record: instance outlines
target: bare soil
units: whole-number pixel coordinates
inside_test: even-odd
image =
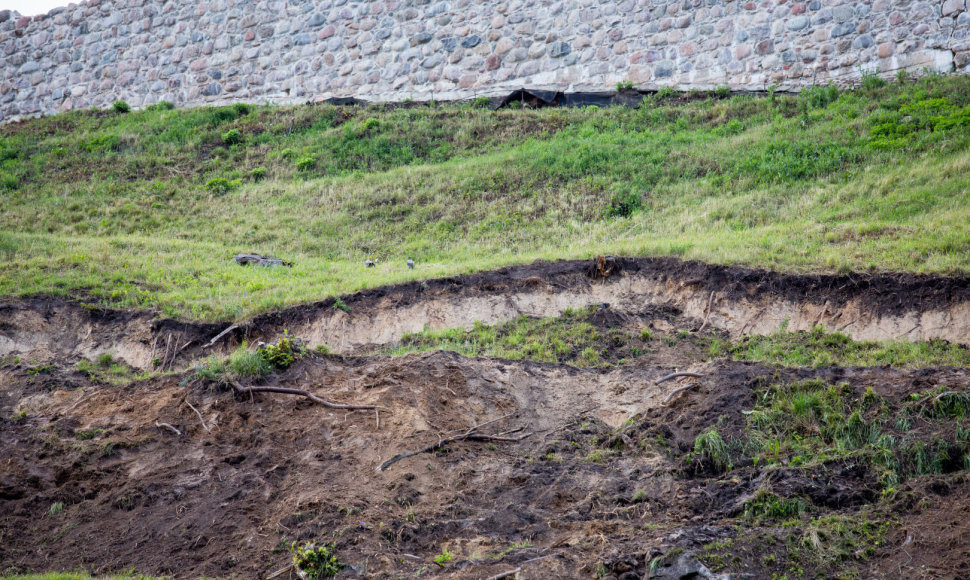
[[[956,333],[968,344],[970,285],[967,280],[903,275],[794,276],[668,260],[621,260],[608,277],[588,262],[544,263],[475,275],[370,290],[342,298],[352,312],[336,311],[331,300],[260,317],[241,325],[213,348],[201,347],[227,326],[155,319],[150,313],[99,310],[47,299],[7,301],[0,311],[0,549],[0,573],[83,569],[96,573],[132,569],[157,576],[263,578],[291,562],[286,548],[292,541],[332,542],[345,567],[340,577],[397,578],[435,577],[480,579],[521,567],[520,578],[646,578],[653,560],[692,552],[720,573],[753,578],[853,575],[869,578],[966,578],[970,572],[970,481],[964,471],[911,479],[889,501],[881,500],[875,474],[852,462],[832,461],[820,467],[766,470],[742,464],[723,474],[687,468],[683,460],[698,434],[715,425],[727,437],[742,431],[756,391],[768,384],[815,378],[896,399],[937,386],[964,391],[970,386],[970,369],[821,368],[785,369],[726,361],[701,363],[696,342],[684,339],[611,370],[482,358],[437,352],[396,357],[359,355],[375,345],[393,343],[406,330],[496,321],[523,313],[553,315],[563,308],[609,302],[594,322],[600,329],[653,326],[659,340],[698,329],[706,316],[713,333],[769,332],[779,325],[760,318],[788,314],[791,329],[810,328],[817,319],[862,334],[923,323],[907,336]],[[740,519],[741,509],[767,478],[778,494],[807,497],[827,515],[892,522],[880,546],[825,567],[805,560],[801,570],[786,569],[786,537],[798,530]],[[342,354],[309,354],[259,384],[307,389],[334,402],[383,405],[391,412],[337,410],[279,393],[243,397],[198,379],[186,366],[211,350],[221,354],[242,340],[272,339],[285,329],[313,344],[329,344]],[[168,375],[117,384],[75,370],[76,361],[110,351],[134,367],[146,368],[167,349]],[[377,470],[383,461],[492,420],[480,432],[522,441],[460,441]],[[667,395],[685,383],[654,381],[675,370],[697,372],[703,376],[665,405]],[[710,547],[730,545],[730,559]]]

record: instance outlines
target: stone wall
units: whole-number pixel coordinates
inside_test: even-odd
[[[120,98],[137,107],[164,100],[187,105],[236,101],[265,102],[303,102],[337,96],[353,96],[370,100],[451,100],[494,95],[525,87],[574,91],[610,89],[623,80],[646,89],[664,86],[701,89],[725,84],[735,89],[762,90],[771,85],[790,90],[816,83],[857,81],[864,70],[889,75],[900,69],[970,72],[970,16],[966,0],[804,0],[727,1],[723,0],[509,0],[502,2],[475,0],[284,1],[276,0],[91,0],[32,18],[0,11],[0,120],[92,106],[103,107]]]

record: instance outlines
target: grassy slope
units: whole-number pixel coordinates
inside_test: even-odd
[[[245,317],[259,311],[412,278],[445,275],[543,259],[581,258],[600,253],[680,256],[721,263],[756,265],[791,271],[899,270],[966,274],[970,266],[970,77],[936,77],[842,94],[820,87],[797,97],[657,98],[635,111],[623,108],[490,111],[464,106],[394,108],[268,107],[71,113],[0,128],[0,295],[47,294],[82,297],[107,304],[158,307],[168,314],[200,319]],[[229,257],[249,250],[294,260],[294,268],[258,269],[237,267]],[[420,264],[413,273],[402,266],[409,254]],[[360,267],[367,257],[379,260],[377,269]]]

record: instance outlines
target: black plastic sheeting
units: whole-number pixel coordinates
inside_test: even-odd
[[[556,107],[578,107],[591,106],[604,107],[619,105],[635,108],[639,106],[646,94],[633,90],[618,92],[587,92],[567,93],[560,91],[529,89],[523,88],[512,92],[505,96],[488,98],[488,107],[493,110],[508,107],[513,103],[520,103],[527,108]],[[306,104],[328,104],[340,106],[365,106],[373,103],[353,97],[332,97],[324,99],[318,99]],[[397,107],[406,106],[425,106],[428,102],[409,102],[386,103]]]
[[[634,90],[630,90],[618,92],[583,92],[567,93],[560,91],[528,89],[524,88],[514,91],[507,96],[490,99],[489,105],[493,110],[510,106],[517,101],[527,108],[556,107],[582,107],[587,106],[606,107],[616,105],[637,108],[646,95]]]
[[[586,92],[576,92],[568,93],[561,91],[522,88],[503,96],[488,98],[488,107],[493,110],[509,107],[514,103],[526,108],[559,107],[577,107],[594,106],[599,107],[620,106],[638,108],[646,97],[656,91],[641,91],[634,89],[618,91]],[[314,102],[307,102],[308,105],[324,103],[342,106],[366,106],[374,103],[352,97],[333,97],[325,99],[318,99]],[[398,108],[422,107],[434,103],[434,101],[383,102],[384,105]],[[767,91],[732,91],[731,95],[747,94],[752,95],[766,95]],[[689,95],[693,101],[693,93],[682,91],[678,93],[682,98]],[[710,93],[701,91],[698,98],[706,98]],[[777,91],[776,94],[796,94],[789,91]],[[472,102],[471,98],[457,102]]]

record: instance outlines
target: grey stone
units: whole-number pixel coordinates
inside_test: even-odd
[[[311,28],[320,26],[326,23],[328,19],[328,15],[323,12],[315,12],[306,22],[306,26]],[[307,5],[308,7],[311,5]]]
[[[481,38],[476,35],[472,35],[465,38],[461,41],[461,46],[464,48],[469,49],[473,48],[477,46],[481,43]]]
[[[222,91],[222,86],[218,83],[212,83],[207,85],[202,89],[201,94],[205,96],[215,96],[219,95]]]
[[[845,36],[850,34],[855,31],[855,26],[849,23],[842,23],[835,26],[830,33],[832,37],[837,38]]]
[[[441,64],[443,59],[440,54],[435,54],[426,58],[421,62],[421,66],[426,69],[430,69],[436,67]]]
[[[412,37],[411,46],[414,46],[428,43],[433,37],[430,33],[424,32],[420,32]]]
[[[844,4],[832,8],[832,15],[835,21],[840,22],[846,22],[854,18],[855,12],[852,6]]]
[[[856,38],[852,43],[852,47],[858,49],[864,49],[873,46],[874,42],[873,38],[869,34],[864,34]]]
[[[678,555],[672,561],[668,558],[664,559],[649,576],[651,580],[726,580],[731,576],[727,575],[715,574],[697,559],[693,552],[688,551]]]
[[[450,52],[457,48],[459,42],[457,38],[451,37],[447,38],[441,39],[442,48],[447,51]]]
[[[807,16],[800,15],[788,21],[786,25],[788,29],[794,31],[801,30],[808,26],[809,20]]]
[[[558,58],[563,57],[571,53],[571,47],[569,43],[560,41],[552,43],[549,50],[549,56],[553,58]]]
[[[660,78],[667,78],[672,76],[674,72],[674,66],[672,62],[668,61],[664,61],[657,64],[657,65],[654,69],[654,77],[659,79]]]

